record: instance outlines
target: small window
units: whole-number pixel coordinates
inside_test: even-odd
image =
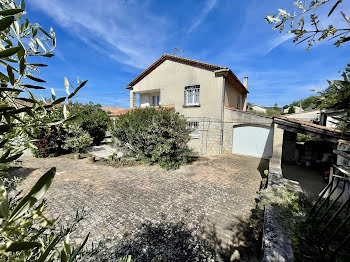
[[[198,85],[194,86],[189,86],[185,87],[185,91],[184,104],[188,106],[195,105],[200,105],[200,86]]]
[[[153,102],[152,100],[153,103],[153,106],[159,106],[160,102],[160,96],[158,95],[159,96],[155,96],[151,97],[153,98]]]
[[[240,94],[237,98],[237,108],[240,109],[241,105],[241,98]]]
[[[190,121],[192,122],[187,122],[187,128],[191,130],[192,130],[192,131],[191,135],[194,136],[198,136],[199,124],[200,123],[196,122]]]

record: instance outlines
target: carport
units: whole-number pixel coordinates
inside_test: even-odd
[[[297,133],[308,135],[312,137],[317,138],[337,144],[339,141],[344,140],[350,141],[350,136],[345,134],[339,130],[332,128],[322,126],[308,122],[294,119],[290,119],[282,116],[275,116],[273,119],[274,128],[273,147],[272,162],[276,164],[281,164],[282,157],[288,158],[288,152],[285,151],[287,147],[289,151],[293,151],[293,139],[290,137],[296,136]],[[289,140],[285,138],[289,136]],[[295,142],[294,145],[295,148]]]

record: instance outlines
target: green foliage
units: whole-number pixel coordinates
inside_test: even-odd
[[[287,113],[290,114],[291,114],[295,113],[295,109],[293,105],[292,104],[289,108]]]
[[[318,92],[321,98],[321,102],[320,106],[321,108],[332,109],[349,109],[350,107],[350,62],[342,73],[343,80],[338,80],[328,81],[329,85],[329,86],[326,90],[322,92]]]
[[[287,32],[295,35],[294,42],[300,43],[307,41],[308,45],[307,50],[316,43],[328,38],[329,40],[336,39],[335,45],[338,47],[345,42],[349,41],[350,37],[346,35],[350,32],[350,18],[342,11],[340,11],[341,19],[345,20],[347,27],[337,28],[333,24],[323,25],[327,23],[320,23],[320,20],[316,13],[316,10],[323,5],[329,2],[333,2],[332,8],[330,10],[328,16],[329,16],[334,12],[337,7],[341,6],[342,0],[314,0],[307,3],[307,1],[296,1],[292,4],[301,11],[295,12],[292,16],[287,10],[278,9],[278,13],[272,15],[268,14],[265,18],[268,24],[274,24],[273,29],[278,29],[281,33],[284,29],[286,24],[289,23],[290,28]],[[309,20],[306,20],[306,15],[311,12]],[[297,20],[297,23],[293,23]]]
[[[298,133],[297,136],[296,141],[299,142],[305,142],[314,140],[311,136],[303,134]]]
[[[102,108],[100,104],[94,105],[91,101],[88,105],[83,105],[79,103],[69,104],[68,107],[69,111],[78,116],[72,121],[77,125],[81,127],[84,131],[88,132],[93,139],[94,144],[100,144],[104,138],[107,130],[110,124],[110,119],[108,115]]]
[[[305,98],[300,101],[301,105],[302,108],[305,109],[309,108],[310,106],[315,107],[318,105],[319,99],[321,97],[317,96],[312,96]]]
[[[189,150],[187,144],[190,139],[190,130],[187,129],[187,123],[184,117],[173,111],[162,108],[158,110],[151,108],[137,109],[120,116],[115,122],[113,133],[120,145],[129,149],[137,158],[147,162],[156,163],[167,169],[173,169],[177,168],[183,163],[188,161],[190,151]]]
[[[71,152],[77,153],[81,151],[82,149],[87,147],[91,145],[93,141],[93,140],[89,134],[76,124],[70,124],[65,130],[65,136],[64,141],[63,148]]]
[[[342,73],[343,80],[338,80],[328,81],[329,86],[324,92],[314,91],[320,94],[320,108],[329,109],[340,110],[344,109],[346,111],[344,116],[336,118],[339,120],[338,128],[346,132],[350,132],[350,73],[350,62]]]
[[[62,106],[55,106],[47,110],[45,115],[42,119],[42,123],[46,125],[54,119],[61,119],[70,116],[70,121],[66,121],[65,123],[58,123],[54,133],[51,132],[49,128],[32,128],[29,135],[37,140],[33,144],[37,147],[32,149],[34,156],[41,157],[56,156],[66,153],[79,152],[86,147],[90,146],[94,141],[96,145],[103,140],[107,129],[110,124],[110,120],[106,112],[102,109],[100,105],[95,105],[91,103],[87,105],[83,105],[79,103],[72,103],[70,102],[66,105],[64,105],[64,110],[62,110]]]
[[[74,261],[76,257],[86,243],[88,235],[82,244],[74,248],[68,242],[68,236],[71,229],[54,234],[56,228],[54,227],[55,219],[49,219],[44,215],[45,205],[42,201],[37,207],[33,209],[35,205],[43,196],[50,186],[56,173],[56,168],[52,168],[43,175],[26,195],[17,201],[8,201],[6,191],[4,186],[1,181],[0,184],[3,193],[2,198],[0,215],[1,223],[1,231],[0,240],[2,244],[0,248],[0,261],[51,261],[57,257],[62,261]],[[57,244],[63,241],[63,246],[60,250],[56,248]]]
[[[279,110],[275,110],[274,108],[266,108],[266,112],[264,112],[252,110],[248,111],[256,114],[257,114],[269,116],[277,116],[282,114],[281,110],[277,109]]]
[[[43,203],[37,203],[52,183],[56,169],[52,168],[42,176],[29,192],[16,202],[10,199],[2,178],[12,169],[11,164],[22,155],[25,146],[17,141],[24,136],[30,136],[32,130],[50,130],[51,126],[66,122],[69,118],[48,120],[47,111],[56,104],[66,101],[74,96],[78,90],[84,86],[86,82],[78,83],[78,87],[66,97],[57,98],[52,91],[52,103],[38,100],[32,91],[38,89],[46,89],[40,85],[46,81],[35,77],[36,72],[40,72],[39,68],[47,65],[35,63],[35,59],[53,56],[52,52],[56,45],[56,37],[52,28],[48,33],[37,23],[31,23],[22,16],[26,15],[24,0],[19,4],[11,0],[0,0],[0,56],[1,60],[0,79],[0,143],[1,147],[0,154],[0,215],[0,261],[66,261],[73,261],[87,241],[73,249],[68,243],[62,243],[63,238],[67,235],[67,231],[58,233],[53,227],[55,221],[46,217],[43,212],[45,208]],[[34,137],[24,145],[34,147]],[[58,244],[63,244],[63,248],[59,251]]]
[[[42,127],[35,129],[36,133],[32,134],[32,138],[36,139],[33,143],[35,147],[32,147],[31,150],[33,154],[35,157],[44,158],[59,155],[62,151],[62,134],[61,136],[62,131],[60,131],[56,126],[53,126],[49,127]]]
[[[274,106],[274,108],[267,108],[266,111],[266,115],[268,116],[272,116],[281,115],[282,113],[280,109],[278,107],[277,110]]]
[[[120,259],[116,262],[131,262],[131,256],[129,255],[130,256],[126,256],[119,258]]]

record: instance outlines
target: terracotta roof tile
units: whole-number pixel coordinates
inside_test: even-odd
[[[337,133],[342,133],[342,131],[338,129],[334,128],[332,128],[315,124],[310,122],[294,119],[289,118],[282,116],[276,116],[273,118],[276,118],[284,120],[288,122],[300,124],[308,126],[315,128],[329,131]]]
[[[132,89],[134,85],[138,83],[139,82],[157,67],[165,61],[168,60],[177,62],[193,66],[212,71],[214,71],[222,69],[229,69],[228,67],[216,65],[196,60],[186,58],[168,54],[164,54],[156,61],[150,66],[146,69],[134,79],[126,86],[126,89]],[[229,80],[237,84],[241,91],[245,93],[248,93],[248,91],[239,80],[233,73],[230,69],[227,77]]]
[[[235,108],[234,107],[224,106],[224,108],[229,110],[236,111],[249,114],[263,117],[268,118],[270,118],[271,120],[272,117],[262,114],[261,114],[254,112],[246,111]]]
[[[117,116],[122,115],[132,111],[138,108],[130,108],[128,109],[122,110],[112,114],[109,114],[110,117],[119,117]],[[171,110],[175,108],[174,106],[164,106],[160,108],[164,108],[168,110]],[[161,107],[155,107],[154,108],[158,109]]]

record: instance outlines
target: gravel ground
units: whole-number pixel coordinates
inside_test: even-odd
[[[142,223],[184,223],[188,229],[196,230],[211,240],[215,240],[222,250],[232,250],[232,246],[244,246],[243,227],[251,214],[251,209],[255,207],[255,200],[261,179],[260,171],[264,169],[266,163],[254,158],[230,155],[202,158],[191,164],[174,171],[167,171],[157,166],[144,165],[122,168],[115,168],[95,163],[89,163],[87,159],[75,160],[63,157],[44,159],[34,159],[28,153],[21,158],[23,168],[15,171],[14,175],[25,177],[24,181],[20,184],[19,189],[28,190],[44,172],[53,166],[57,166],[57,172],[54,182],[45,196],[48,204],[47,212],[52,216],[68,221],[75,215],[75,211],[84,207],[87,212],[87,217],[81,222],[74,236],[76,241],[80,241],[90,232],[90,240],[95,241],[103,240],[109,245],[138,230]]]

